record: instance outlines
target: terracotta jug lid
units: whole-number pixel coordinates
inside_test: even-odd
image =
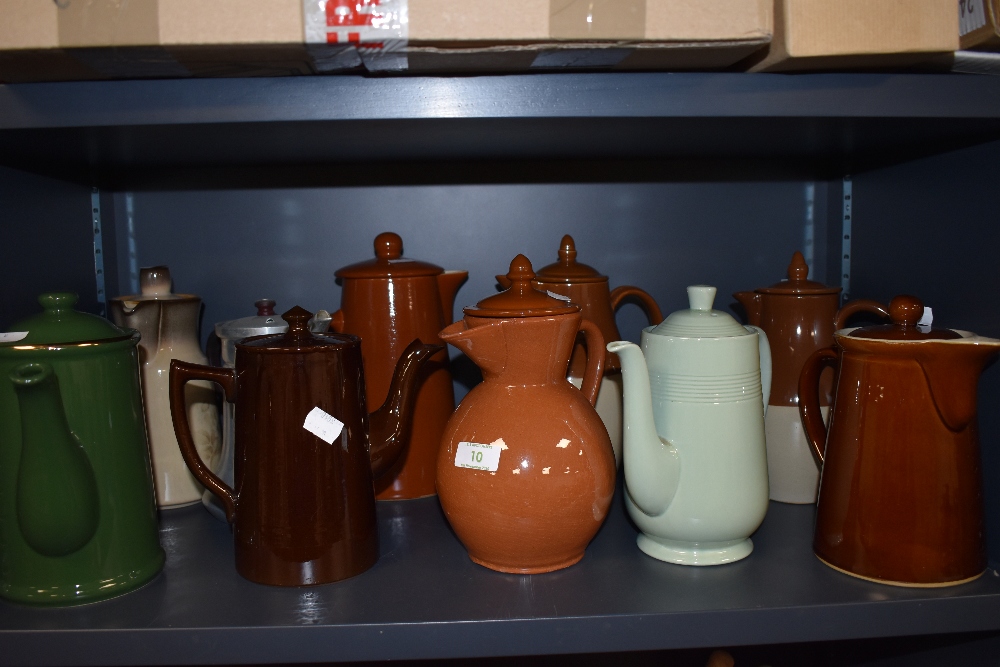
[[[829,294],[838,294],[842,289],[838,287],[830,287],[818,282],[807,279],[809,268],[801,252],[796,250],[787,269],[788,279],[780,281],[769,287],[757,288],[756,292],[771,294],[806,294],[810,295]]]
[[[511,261],[507,277],[511,283],[511,287],[500,293],[482,300],[475,306],[468,306],[463,309],[466,314],[475,317],[525,317],[558,315],[579,312],[582,308],[561,295],[553,296],[532,287],[532,280],[536,277],[530,262],[522,253]]]
[[[687,338],[712,338],[751,335],[749,331],[740,324],[729,314],[712,308],[717,290],[716,286],[696,285],[687,287],[690,309],[677,311],[671,314],[661,323],[651,330],[653,334]]]
[[[358,337],[348,334],[322,333],[318,334],[311,332],[309,328],[309,321],[314,315],[307,310],[295,305],[281,316],[288,326],[287,332],[278,334],[260,336],[244,340],[236,344],[238,348],[250,348],[261,351],[293,351],[308,348],[338,347],[358,341]]]
[[[38,300],[44,311],[28,317],[12,325],[9,330],[12,335],[0,343],[0,347],[64,344],[117,339],[134,335],[133,330],[120,328],[104,318],[72,309],[78,300],[78,294],[67,292],[41,294]]]
[[[569,235],[563,235],[558,252],[558,261],[542,268],[536,272],[536,281],[543,283],[580,283],[605,282],[609,279],[595,269],[585,264],[576,261],[577,253],[573,238]]]
[[[335,272],[336,278],[397,278],[423,276],[433,276],[445,272],[442,267],[429,263],[402,257],[403,243],[400,235],[390,232],[384,232],[375,237],[374,244],[375,259],[353,264],[342,268]]]
[[[850,333],[849,337],[899,341],[908,340],[950,340],[962,338],[961,334],[949,329],[934,329],[928,326],[917,326],[924,310],[923,302],[918,297],[907,295],[900,295],[893,298],[889,305],[889,311],[892,324],[878,325],[859,328]]]
[[[172,281],[168,266],[141,267],[139,280],[140,290],[139,294],[115,297],[111,301],[120,302],[124,305],[126,312],[131,312],[139,302],[154,301],[198,300],[197,296],[189,294],[177,294],[172,292]]]

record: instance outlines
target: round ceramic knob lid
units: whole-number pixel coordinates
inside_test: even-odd
[[[573,238],[569,235],[563,235],[558,252],[558,261],[541,268],[536,275],[536,281],[543,283],[576,283],[605,282],[609,279],[593,268],[576,260],[577,252]]]
[[[662,323],[650,330],[652,334],[680,337],[702,338],[725,337],[748,335],[752,334],[727,313],[712,308],[717,291],[715,286],[695,285],[687,288],[690,309],[680,310],[669,315]]]
[[[950,329],[933,329],[928,326],[918,326],[924,311],[924,304],[919,298],[911,295],[898,295],[892,299],[889,305],[889,312],[892,324],[880,325],[859,328],[851,332],[848,336],[858,338],[869,338],[887,340],[949,340],[961,338],[961,335]]]
[[[158,296],[171,294],[172,288],[172,281],[170,275],[169,268],[165,266],[157,266],[153,267],[144,267],[140,269],[140,293],[145,296]]]
[[[537,290],[531,285],[535,275],[530,262],[522,253],[511,261],[507,277],[512,287],[500,293],[482,300],[477,305],[464,308],[465,314],[476,317],[524,317],[557,315],[580,312],[580,306],[561,296],[552,296],[548,293]]]
[[[772,286],[758,289],[757,292],[775,294],[815,295],[826,294],[838,294],[842,289],[838,287],[829,287],[820,282],[808,280],[809,267],[801,251],[795,251],[787,270],[788,279],[777,283]]]
[[[383,232],[376,236],[374,243],[374,259],[346,266],[335,272],[336,278],[357,279],[376,279],[433,276],[443,273],[444,269],[437,265],[403,257],[403,240],[398,234],[391,232]]]

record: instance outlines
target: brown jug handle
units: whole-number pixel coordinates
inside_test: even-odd
[[[343,329],[344,327],[344,315],[342,309],[339,309],[331,315],[330,330],[336,333],[344,333]]]
[[[819,399],[819,378],[824,368],[837,366],[838,354],[834,347],[818,349],[806,361],[801,372],[798,389],[799,393],[799,409],[805,432],[806,438],[811,446],[820,465],[824,462],[824,454],[827,432],[822,416]]]
[[[663,317],[660,309],[652,296],[640,288],[632,286],[620,286],[611,291],[610,296],[611,308],[614,313],[626,298],[634,298],[638,303],[646,315],[650,325],[656,325],[663,321]]]
[[[235,369],[227,368],[216,368],[175,360],[170,363],[169,388],[170,410],[176,436],[183,459],[194,476],[223,503],[229,524],[235,521],[235,491],[227,485],[204,464],[194,444],[188,422],[184,390],[187,382],[200,379],[211,381],[222,387],[227,401],[234,402],[236,397]]]
[[[605,344],[603,336],[597,326],[587,319],[582,319],[579,329],[585,336],[587,355],[587,363],[581,385],[581,390],[591,405],[595,406],[604,370],[605,356]]]
[[[846,303],[837,313],[835,317],[835,330],[839,330],[845,328],[846,321],[853,315],[859,312],[868,312],[878,314],[887,319],[890,319],[888,308],[876,301],[867,299],[858,299]]]

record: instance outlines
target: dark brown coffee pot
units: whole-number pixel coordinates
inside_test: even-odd
[[[367,411],[360,341],[355,335],[311,333],[308,328],[309,312],[296,306],[282,316],[289,326],[288,333],[247,338],[236,344],[235,368],[215,368],[174,361],[170,371],[171,412],[181,452],[196,478],[221,500],[234,531],[237,571],[249,580],[270,585],[293,586],[328,583],[359,574],[377,562],[379,551],[373,479],[391,468],[408,438],[420,366],[443,347],[413,341],[399,357],[385,403],[371,416]],[[235,404],[235,485],[232,489],[206,467],[195,449],[183,407],[184,383],[198,379],[214,381],[224,389],[227,400]]]
[[[982,369],[1000,353],[1000,341],[966,332],[917,326],[924,307],[916,297],[896,296],[888,307],[894,324],[836,331],[836,348],[819,349],[805,362],[799,386],[800,412],[812,447],[823,463],[813,551],[824,563],[854,576],[884,583],[909,586],[946,586],[978,578],[987,566],[977,420],[977,386]],[[818,385],[819,373],[827,364],[836,368],[836,389],[828,429],[821,418]]]
[[[746,310],[748,323],[763,329],[770,343],[772,354],[772,383],[765,422],[770,493],[770,499],[784,502],[806,504],[815,502],[819,476],[819,467],[804,436],[798,410],[798,380],[805,360],[816,350],[833,345],[833,331],[843,328],[848,318],[858,312],[870,312],[888,318],[888,312],[883,305],[871,300],[854,300],[840,307],[840,289],[807,279],[809,268],[801,252],[796,251],[787,270],[788,279],[770,286],[732,294]],[[821,406],[829,406],[831,401],[831,377],[823,376],[820,391]]]

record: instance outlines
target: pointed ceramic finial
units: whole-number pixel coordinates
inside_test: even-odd
[[[567,234],[563,236],[558,253],[558,257],[561,262],[566,265],[575,264],[575,260],[577,253],[573,237]]]
[[[800,282],[807,279],[809,271],[808,265],[805,261],[803,254],[799,251],[795,251],[787,272],[789,280],[793,282]]]

